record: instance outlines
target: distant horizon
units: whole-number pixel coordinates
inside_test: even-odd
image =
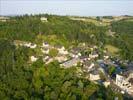
[[[17,0],[1,0],[0,3],[0,15],[3,16],[19,16],[27,14],[29,15],[48,14],[52,15],[69,16],[79,16],[83,17],[96,16],[121,16],[126,15],[133,16],[133,1],[127,0],[128,1],[120,0],[116,1],[112,0],[107,1],[101,0],[93,0],[95,1],[89,0],[90,1],[85,0],[81,1],[82,0],[75,0],[69,1],[71,0],[66,1],[62,0],[54,0],[46,1],[48,0],[43,1],[41,0],[37,1],[33,0],[24,1],[20,0],[16,1]]]
[[[39,14],[18,14],[14,15],[16,14],[13,14],[9,15],[11,14],[7,15],[0,15],[1,18],[1,16],[4,17],[9,17],[22,16],[28,15],[29,16],[34,15],[32,16],[41,15],[46,15],[48,13],[41,13]],[[98,16],[93,16],[89,15],[89,16],[75,15],[63,15],[53,14],[49,14],[47,15],[51,15],[55,16],[53,15],[58,16],[68,16],[72,17],[70,16],[75,17],[96,17]],[[133,17],[133,15],[102,15],[104,16],[100,15],[99,16],[99,17],[108,16],[116,17],[125,16],[129,16]]]

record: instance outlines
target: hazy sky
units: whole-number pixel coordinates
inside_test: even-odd
[[[8,15],[25,14],[30,14],[47,13],[51,14],[66,15],[73,15],[88,16],[92,16],[115,15],[133,15],[133,1],[131,0],[81,0],[83,1],[79,0],[0,0],[0,15]]]

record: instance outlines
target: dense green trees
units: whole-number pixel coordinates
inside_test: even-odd
[[[24,16],[26,17],[14,18],[10,21],[5,23],[4,22],[0,22],[0,31],[1,35],[0,33],[0,38],[5,38],[15,40],[13,39],[22,40],[32,40],[36,37],[34,36],[39,33],[39,21],[37,19],[28,17]]]
[[[99,44],[99,40],[102,41],[104,41],[105,34],[104,34],[107,29],[107,27],[100,26],[96,26],[92,23],[88,23],[80,21],[75,21],[71,20],[67,17],[54,16],[48,15],[44,15],[48,18],[48,22],[45,23],[41,22],[40,17],[41,16],[28,16],[24,15],[26,16],[15,17],[13,18],[9,21],[5,23],[4,22],[0,22],[0,38],[6,38],[14,40],[18,39],[21,40],[27,40],[34,41],[34,40],[38,34],[47,35],[52,35],[54,34],[61,38],[67,38],[67,40],[72,41],[78,41],[95,43]],[[94,35],[93,39],[92,37],[91,39],[91,35]]]
[[[120,54],[121,55],[123,59],[132,60],[133,60],[133,44],[132,46],[133,42],[133,23],[132,19],[126,19],[128,20],[123,20],[115,22],[114,21],[111,25],[112,27],[112,31],[116,32],[116,37],[112,38],[111,42],[114,43],[112,44],[120,48],[121,49]]]
[[[125,19],[127,20],[122,20],[115,22],[113,22],[111,26],[112,26],[112,31],[122,34],[133,34],[133,28],[132,30],[133,24],[133,20],[132,22],[133,19]]]
[[[20,49],[15,48],[15,47],[10,41],[3,39],[5,40],[0,40],[0,67],[1,71],[0,76],[0,93],[1,99],[13,98],[15,99],[19,98],[23,98],[27,95],[29,95],[26,93],[26,89],[28,89],[31,78],[30,80],[32,73],[31,75],[30,71],[27,71],[27,67],[26,63],[28,58],[27,55],[28,52],[25,51],[27,51],[26,48]]]
[[[4,74],[9,72],[13,70],[14,62],[14,56],[13,58],[14,54],[15,46],[12,45],[9,41],[2,39],[0,39],[0,67],[1,65],[0,70],[1,70],[0,73],[0,77]]]

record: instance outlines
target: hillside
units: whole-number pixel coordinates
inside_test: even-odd
[[[122,17],[123,18],[113,17],[107,17],[99,18],[101,17],[92,18],[94,17],[83,18],[77,17],[76,20],[69,16],[65,16],[49,15],[29,15],[11,17],[4,19],[0,20],[0,98],[3,100],[11,100],[9,99],[18,100],[69,100],[108,100],[113,100],[117,98],[121,100],[123,99],[123,95],[117,91],[113,91],[111,87],[103,84],[97,84],[90,78],[92,73],[97,75],[103,82],[109,82],[108,75],[112,76],[117,70],[114,63],[112,59],[118,58],[122,61],[126,61],[130,62],[133,61],[133,23],[132,18]],[[107,73],[101,74],[101,70],[97,61],[102,59],[110,63],[107,67]],[[122,70],[126,69],[123,63],[119,65],[121,65]],[[88,66],[91,67],[91,72],[88,67]],[[115,33],[111,36],[110,33]],[[92,70],[94,66],[94,73]],[[75,62],[79,62],[76,65]],[[84,64],[82,66],[81,62]],[[64,65],[63,67],[60,65]]]

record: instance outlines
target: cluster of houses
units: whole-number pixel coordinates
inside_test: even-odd
[[[2,22],[6,22],[11,19],[8,17],[0,16],[0,21]]]
[[[14,45],[18,46],[22,46],[27,47],[33,49],[34,49],[38,46],[36,44],[29,42],[27,42],[16,40],[14,41]]]
[[[128,75],[127,79],[125,76],[118,74],[116,76],[116,85],[118,85],[123,91],[133,95],[133,72],[132,72]]]
[[[14,40],[14,44],[17,46],[22,46],[33,49],[39,48],[43,55],[42,54],[43,60],[45,63],[46,64],[47,64],[55,60],[56,60],[61,63],[62,62],[64,62],[68,60],[68,57],[67,57],[69,53],[68,52],[65,48],[64,46],[53,46],[49,44],[46,42],[42,43],[42,45],[40,46],[34,43],[29,42],[17,41],[19,40],[15,41]],[[58,53],[56,57],[53,57],[49,56],[49,53],[51,49],[55,49],[58,50]],[[37,61],[39,57],[38,57],[34,55],[33,54],[30,58],[31,62],[33,62]]]
[[[43,44],[42,42],[41,51],[44,55],[46,55],[43,59],[44,63],[45,61],[46,63],[47,64],[55,60],[56,60],[60,63],[66,61],[67,59],[68,52],[65,48],[64,46],[54,46],[50,45],[46,42],[44,42]],[[59,52],[58,53],[56,57],[51,57],[50,58],[49,53],[51,49],[55,49]]]
[[[79,72],[81,72],[77,75],[82,76],[82,74],[83,74],[87,75],[84,77],[90,80],[98,84],[102,84],[106,87],[108,87],[111,83],[111,82],[115,80],[114,84],[121,88],[123,91],[130,94],[133,93],[133,84],[131,83],[133,80],[133,73],[132,71],[128,78],[124,77],[122,73],[123,72],[118,64],[111,60],[109,54],[108,56],[105,50],[103,50],[103,54],[104,53],[102,56],[104,57],[100,58],[98,57],[100,56],[99,53],[98,48],[97,46],[93,46],[85,48],[83,48],[86,47],[85,44],[81,45],[84,47],[82,47],[71,48],[70,50],[65,50],[67,49],[63,46],[53,46],[46,42],[43,42],[40,46],[34,43],[26,42],[15,41],[15,45],[18,46],[24,46],[33,49],[39,48],[43,55],[42,54],[42,58],[45,64],[50,64],[48,63],[55,61],[53,60],[57,60],[60,64],[60,67],[63,68],[68,68],[76,66],[80,63],[81,69]],[[115,73],[114,72],[112,76],[110,76],[108,72],[108,67],[107,66],[111,65],[109,66],[114,66],[116,69]],[[51,49],[55,49],[59,52],[58,53],[55,57],[51,57],[49,54],[49,53]],[[33,62],[37,61],[39,57],[33,55],[30,57],[30,61]],[[84,51],[88,50],[89,48],[89,54],[82,54],[82,51]],[[105,76],[105,80],[102,79],[100,73],[101,73]],[[115,79],[113,76],[115,74]]]

